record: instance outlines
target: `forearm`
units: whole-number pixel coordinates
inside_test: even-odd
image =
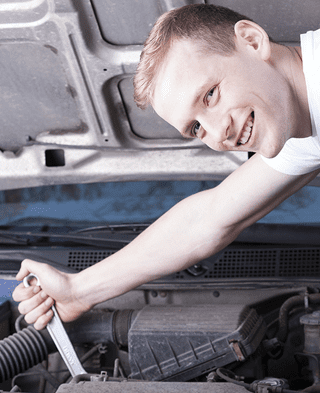
[[[77,285],[81,290],[81,296],[92,304],[94,304],[119,295],[143,283],[151,281],[157,278],[186,268],[196,263],[207,256],[217,252],[233,240],[232,231],[222,225],[222,217],[219,207],[214,205],[214,189],[190,197],[179,203],[159,219],[127,246],[115,254],[82,272],[76,277]],[[233,237],[237,236],[236,230]]]

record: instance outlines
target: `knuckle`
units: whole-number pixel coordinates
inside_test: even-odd
[[[42,330],[45,326],[43,323],[39,322],[39,318],[35,324],[34,322],[34,328],[37,330]]]
[[[29,259],[24,259],[21,263],[21,267],[26,268],[27,263],[28,265]]]
[[[14,291],[12,294],[12,296],[13,300],[17,302],[20,301],[19,296],[17,292],[18,291]]]
[[[53,299],[50,297],[48,297],[45,302],[45,305],[49,307],[51,307],[53,304]]]
[[[34,323],[35,320],[34,319],[32,316],[33,315],[27,314],[26,314],[24,318],[27,323],[30,324]]]
[[[39,306],[39,311],[42,315],[43,314],[47,313],[50,309],[52,305],[53,304],[49,301],[49,298]]]
[[[35,286],[33,286],[32,289],[32,294],[34,294],[34,295],[40,292],[41,290],[39,286],[37,285]]]
[[[15,301],[19,301],[23,300],[22,297],[24,291],[24,287],[20,286],[22,285],[20,283],[14,290],[12,294],[12,296]]]
[[[46,319],[48,322],[52,319],[53,315],[53,311],[51,308],[46,314]]]
[[[46,326],[50,321],[52,317],[52,315],[48,315],[48,313],[39,317],[34,325],[34,327],[38,330],[40,330],[46,327]]]
[[[20,313],[21,314],[25,314],[25,310],[23,302],[22,304],[21,302],[18,306],[18,310]]]

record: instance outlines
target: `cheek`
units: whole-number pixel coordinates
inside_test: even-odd
[[[266,101],[270,104],[270,108],[277,112],[283,111],[286,107],[290,99],[291,94],[290,89],[286,80],[280,75],[274,71],[266,74],[261,84],[261,91],[264,92]]]
[[[254,103],[259,95],[261,95],[260,91],[264,91],[262,90],[249,79],[243,78],[243,74],[241,79],[240,75],[239,78],[236,77],[224,84],[221,89],[221,100],[225,106],[234,107],[245,107]]]
[[[265,136],[262,141],[259,151],[262,155],[268,158],[272,158],[278,155],[286,142],[288,138],[286,134],[281,126],[269,124],[266,130]]]

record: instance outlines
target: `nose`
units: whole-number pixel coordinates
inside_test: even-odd
[[[231,126],[232,120],[230,115],[226,113],[218,113],[216,110],[215,113],[211,112],[207,112],[199,116],[198,120],[201,125],[201,131],[199,137],[204,143],[208,144],[208,142],[216,144],[217,146],[214,150],[224,150],[226,149],[221,147],[221,144],[226,144],[231,136]]]

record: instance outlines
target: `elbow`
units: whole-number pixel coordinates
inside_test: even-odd
[[[211,230],[205,231],[208,236],[203,236],[202,240],[196,245],[193,251],[193,259],[200,261],[209,257],[221,251],[236,239],[240,234],[244,228],[239,224],[234,224],[232,225],[214,225],[213,229],[211,225]]]

